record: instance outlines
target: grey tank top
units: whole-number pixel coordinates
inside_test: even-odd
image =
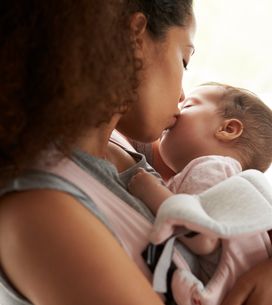
[[[115,194],[145,217],[151,222],[153,222],[154,217],[148,208],[139,200],[131,195],[127,190],[127,185],[129,180],[135,173],[139,167],[145,168],[146,170],[159,177],[152,167],[147,163],[144,155],[134,152],[129,152],[137,162],[136,164],[127,170],[119,174],[114,166],[105,160],[99,159],[89,155],[81,151],[75,151],[72,159],[83,169],[103,184]],[[93,201],[82,191],[77,187],[68,181],[52,174],[34,170],[27,172],[22,176],[14,180],[4,189],[0,189],[0,197],[10,192],[39,189],[53,189],[68,193],[75,198],[82,204],[89,209],[89,211],[98,217],[104,224],[110,228],[109,222],[103,214],[99,210]],[[24,298],[12,285],[1,269],[0,270],[0,305],[33,305],[29,301]]]

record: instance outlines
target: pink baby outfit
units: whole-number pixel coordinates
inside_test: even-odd
[[[179,173],[174,176],[168,181],[167,185],[170,190],[175,193],[194,194],[199,194],[222,181],[241,172],[242,170],[241,164],[235,159],[226,156],[214,155],[209,155],[200,157],[193,160]],[[200,256],[197,258],[199,266],[198,269],[198,276],[204,284],[208,282],[217,267],[220,255],[221,249],[219,248],[212,253],[204,256]]]
[[[206,190],[220,182],[232,176],[237,174],[242,171],[242,167],[238,161],[230,157],[227,157],[215,155],[209,155],[194,159],[179,173],[178,173],[168,181],[167,185],[170,190],[175,193],[198,194]]]

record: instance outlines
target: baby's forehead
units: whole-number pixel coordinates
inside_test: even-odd
[[[222,99],[225,94],[226,94],[226,90],[223,86],[215,85],[202,85],[193,89],[186,97],[186,99],[188,98],[192,98],[203,99],[203,101],[207,100],[208,101],[212,101],[216,102],[221,99]]]
[[[201,95],[203,94],[215,95],[219,95],[226,92],[226,88],[222,86],[218,85],[212,85],[206,84],[208,85],[201,85],[196,87],[192,90],[189,93],[189,95],[197,94]]]

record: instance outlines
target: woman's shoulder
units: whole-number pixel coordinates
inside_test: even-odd
[[[38,244],[40,238],[47,241],[49,239],[53,240],[60,234],[70,234],[72,230],[77,231],[73,227],[75,222],[80,215],[83,223],[87,220],[90,224],[97,218],[91,213],[86,213],[86,208],[74,197],[67,193],[54,189],[35,189],[19,192],[12,192],[0,198],[0,257],[11,247],[20,249],[30,255],[29,251],[34,250],[36,244]],[[11,251],[14,253],[14,249]]]

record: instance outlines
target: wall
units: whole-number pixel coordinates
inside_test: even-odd
[[[185,76],[184,86],[185,88],[185,93],[198,84],[209,81],[218,81],[249,89],[257,94],[272,108],[272,82],[271,78],[272,72],[272,37],[270,30],[272,27],[272,0],[194,0],[195,11],[197,20],[197,30],[195,42],[196,51],[192,58]],[[272,183],[272,166],[266,174]]]

